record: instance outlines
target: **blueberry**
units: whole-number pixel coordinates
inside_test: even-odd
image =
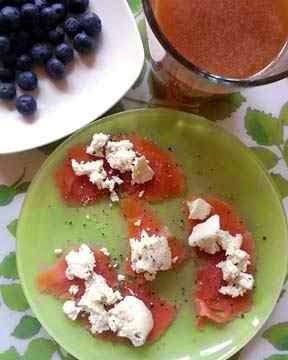
[[[46,0],[34,0],[35,5],[38,7],[39,11],[40,11],[49,5],[48,1]]]
[[[65,39],[65,33],[63,29],[59,27],[53,30],[50,30],[48,33],[48,38],[50,41],[52,43],[56,45],[62,43]]]
[[[68,2],[69,10],[72,14],[73,13],[77,14],[82,13],[86,11],[89,5],[89,0],[71,0]]]
[[[27,3],[23,5],[21,9],[21,18],[23,25],[30,26],[36,25],[38,23],[39,19],[39,9],[36,5],[29,3]]]
[[[28,33],[24,31],[19,31],[21,32],[13,33],[10,35],[11,45],[12,51],[18,55],[21,54],[26,53],[30,50],[32,43],[30,35]]]
[[[37,104],[35,100],[32,96],[28,95],[22,95],[16,99],[16,108],[18,111],[20,113],[24,115],[30,115],[34,113],[37,109]]]
[[[79,53],[84,54],[90,53],[94,49],[95,45],[93,39],[84,32],[81,32],[74,37],[73,41],[73,45],[74,47]]]
[[[5,66],[3,67],[11,68],[15,68],[17,60],[15,53],[8,53],[10,54],[6,54],[5,57],[2,58],[2,64]]]
[[[64,5],[65,4],[59,3],[55,3],[54,5],[53,3],[51,7],[55,14],[56,18],[58,22],[62,20],[65,17],[66,13],[66,9]]]
[[[12,100],[15,98],[16,94],[16,88],[14,83],[7,83],[2,82],[4,83],[0,83],[0,99],[5,100]]]
[[[0,36],[0,56],[5,54],[9,52],[10,50],[10,39],[8,37],[4,36]]]
[[[19,10],[15,7],[9,6],[5,6],[1,11],[2,14],[4,18],[3,20],[5,23],[6,28],[7,26],[7,30],[15,30],[19,28],[20,26],[20,14]]]
[[[57,17],[54,10],[53,11],[52,7],[46,7],[42,9],[40,13],[40,19],[41,23],[45,28],[50,29],[51,29],[56,25],[57,21]]]
[[[81,29],[79,21],[74,17],[68,17],[65,21],[63,25],[64,30],[69,37],[73,37],[81,31]]]
[[[101,20],[96,13],[86,13],[86,14],[82,14],[80,17],[80,24],[83,29],[88,35],[93,36],[97,35],[101,32],[102,28],[102,25]]]
[[[48,75],[52,78],[56,80],[62,79],[64,76],[65,72],[64,65],[60,60],[53,58],[46,63],[46,67],[45,68]]]
[[[31,56],[26,54],[23,54],[17,58],[17,67],[19,70],[26,71],[31,69],[33,65],[33,60]]]
[[[0,12],[0,30],[2,33],[6,33],[8,29],[7,28],[4,15],[3,16],[2,12]]]
[[[31,37],[34,41],[35,42],[42,42],[47,40],[48,36],[47,31],[38,26],[31,28],[29,32],[31,36]]]
[[[17,85],[22,89],[26,91],[31,91],[36,89],[38,84],[38,80],[36,75],[32,72],[30,71],[26,71],[21,73],[20,73],[17,78]]]
[[[0,70],[0,81],[5,82],[13,82],[15,78],[15,74],[13,70],[11,69],[1,67]]]
[[[55,49],[55,56],[65,64],[67,64],[73,60],[74,56],[74,52],[72,48],[72,47],[65,43],[64,43],[57,45]]]
[[[50,45],[46,43],[37,43],[35,44],[34,44],[31,50],[31,54],[34,61],[38,64],[44,64],[52,55],[52,49]]]

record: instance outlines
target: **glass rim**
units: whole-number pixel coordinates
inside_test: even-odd
[[[153,11],[151,4],[151,0],[142,0],[142,3],[146,19],[148,22],[154,34],[157,38],[160,43],[167,52],[176,60],[181,63],[184,67],[190,71],[195,73],[201,77],[214,83],[219,83],[236,87],[243,88],[260,86],[270,84],[279,81],[288,77],[288,69],[278,74],[274,75],[267,76],[260,79],[251,80],[247,79],[238,79],[222,77],[222,76],[214,74],[202,69],[185,58],[181,54],[169,41],[160,28]]]

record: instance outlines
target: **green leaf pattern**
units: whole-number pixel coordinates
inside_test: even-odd
[[[34,317],[26,315],[24,316],[23,316],[19,323],[16,327],[12,334],[15,338],[22,339],[27,339],[31,338],[36,335],[40,331],[41,325],[38,320]]]

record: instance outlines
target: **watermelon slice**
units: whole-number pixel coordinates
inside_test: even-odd
[[[155,173],[154,179],[142,185],[131,185],[131,173],[121,174],[117,171],[112,169],[105,160],[104,167],[110,176],[120,176],[124,181],[119,190],[120,194],[143,194],[144,198],[150,201],[158,201],[179,196],[184,191],[185,185],[185,178],[182,169],[178,166],[173,158],[170,154],[163,151],[157,146],[150,142],[132,135],[128,136],[118,136],[113,137],[114,140],[129,139],[134,145],[135,150],[140,154],[146,157]],[[68,203],[73,205],[90,205],[95,203],[99,198],[110,195],[107,190],[99,190],[96,185],[92,184],[89,180],[87,176],[76,176],[72,169],[71,160],[74,159],[79,162],[83,161],[85,162],[98,160],[96,158],[86,153],[86,146],[76,146],[69,150],[63,163],[57,170],[55,176],[56,184],[63,200]]]
[[[253,300],[250,292],[241,297],[233,298],[220,294],[219,289],[226,284],[223,280],[222,271],[215,265],[225,258],[225,253],[221,252],[214,255],[210,255],[200,250],[196,249],[194,254],[204,260],[206,264],[199,268],[196,278],[196,290],[193,295],[195,305],[198,316],[198,325],[202,326],[206,318],[217,323],[225,323],[242,314],[248,312],[251,308]],[[251,235],[237,213],[226,203],[215,198],[208,197],[204,198],[212,207],[211,216],[217,214],[220,216],[220,225],[222,230],[229,231],[232,235],[241,234],[243,237],[243,244],[241,249],[247,252],[251,258],[251,264],[247,272],[255,273],[255,263],[256,259],[255,252],[255,245]],[[190,233],[194,226],[202,221],[188,219],[188,227]],[[185,203],[185,212],[188,218],[188,211]],[[193,200],[198,197],[193,196],[188,200]]]
[[[163,300],[159,297],[146,285],[143,286],[142,282],[136,282],[130,283],[126,282],[122,290],[122,295],[125,296],[130,295],[135,296],[144,302],[145,304],[150,310],[152,314],[154,322],[154,326],[148,337],[148,342],[153,342],[157,340],[169,327],[175,319],[177,312],[176,307],[169,303]]]
[[[135,280],[133,283],[127,282],[121,284],[120,289],[122,296],[132,295],[137,297],[144,302],[151,312],[154,320],[154,326],[148,338],[148,342],[154,342],[164,333],[174,320],[176,317],[176,308],[172,305],[156,296],[148,286],[144,286]],[[50,294],[64,300],[71,299],[71,296],[68,291],[71,285],[78,285],[80,290],[75,299],[79,300],[82,296],[85,290],[84,281],[79,279],[68,280],[65,275],[67,265],[64,256],[52,267],[46,271],[39,274],[36,281],[41,292]],[[108,257],[98,250],[94,250],[96,265],[94,271],[105,278],[109,286],[114,287],[118,286],[116,269],[110,265],[110,261]],[[96,335],[99,338],[105,340],[120,342],[126,341],[127,340],[117,337],[111,331]],[[88,329],[90,325],[86,316],[81,318],[81,322],[84,327]]]
[[[173,268],[175,268],[181,264],[187,257],[186,249],[182,243],[170,234],[168,229],[162,225],[160,220],[154,213],[147,203],[135,196],[131,196],[121,200],[120,205],[121,211],[127,223],[128,229],[128,234],[129,238],[139,238],[144,229],[149,235],[153,235],[153,234],[166,236],[168,239],[168,243],[171,251],[173,262]],[[136,275],[144,281],[145,277],[141,274],[137,274],[132,270],[129,259],[124,267],[127,274],[134,276]]]
[[[80,290],[76,297],[80,297],[83,295],[85,288],[83,280],[79,279],[68,280],[65,275],[67,264],[64,257],[59,259],[57,263],[49,269],[43,272],[38,275],[37,280],[38,287],[41,291],[55,296],[62,299],[70,299],[69,289],[71,285],[75,285],[79,286]],[[110,264],[110,259],[99,250],[94,250],[94,254],[96,262],[95,271],[98,274],[103,276],[106,280],[109,286],[114,287],[117,285],[117,274],[114,268]]]

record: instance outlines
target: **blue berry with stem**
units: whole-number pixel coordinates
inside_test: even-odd
[[[63,43],[58,45],[57,45],[55,49],[55,56],[61,61],[65,64],[67,64],[74,60],[74,52],[72,48],[72,47],[65,43]]]
[[[25,115],[32,115],[37,109],[37,105],[36,101],[33,96],[27,95],[23,95],[16,98],[16,108],[20,114]]]
[[[0,99],[3,100],[12,100],[15,98],[16,94],[16,88],[14,83],[8,82],[1,82],[0,85]]]
[[[74,17],[68,17],[65,21],[63,25],[64,30],[69,37],[73,37],[82,30],[81,29],[81,28],[79,20]]]
[[[82,28],[86,33],[87,34],[91,36],[96,36],[100,33],[101,33],[102,28],[102,24],[101,20],[97,14],[93,13],[85,13],[80,16],[80,24]]]
[[[38,84],[38,80],[36,74],[30,71],[26,71],[20,73],[17,78],[17,85],[22,89],[26,91],[31,91],[36,89]]]
[[[95,44],[93,38],[92,38],[84,32],[81,32],[74,37],[73,41],[73,45],[76,50],[81,54],[87,54],[93,51]]]
[[[63,78],[65,74],[65,68],[63,62],[55,58],[51,58],[51,59],[47,61],[45,68],[48,75],[53,79],[58,80],[63,79]]]
[[[51,7],[55,14],[56,20],[58,22],[62,21],[66,14],[66,9],[64,4],[62,3],[53,3]]]

